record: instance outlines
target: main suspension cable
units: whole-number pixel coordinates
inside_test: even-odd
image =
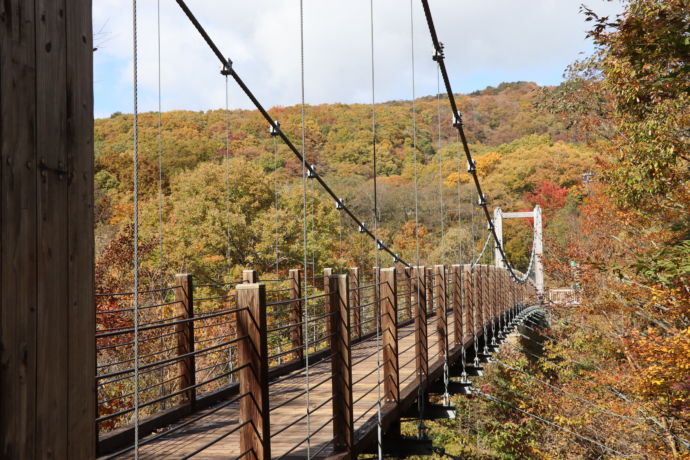
[[[279,123],[271,117],[263,106],[234,69],[232,61],[223,56],[219,49],[191,11],[184,0],[175,0],[178,4],[190,21],[200,34],[211,50],[238,85],[277,135],[293,153],[299,161],[303,162],[309,176],[318,182],[321,186],[334,200],[338,204],[338,208],[349,216],[355,223],[361,231],[377,242],[379,249],[388,253],[394,260],[408,267],[412,266],[402,259],[381,241],[377,239],[373,232],[367,228],[363,221],[358,218],[354,213],[337,195],[311,165],[306,164],[302,153],[282,130]]]
[[[464,132],[462,119],[456,103],[445,64],[444,48],[443,44],[439,42],[430,9],[428,0],[421,0],[435,52],[433,60],[437,62],[443,79],[453,116],[453,126],[457,129],[468,164],[468,172],[472,176],[478,195],[478,201],[483,210],[488,226],[489,230],[493,236],[495,241],[499,241],[497,237],[495,228],[489,212],[486,197],[483,193],[476,168],[476,164],[472,157],[466,137]],[[518,283],[525,283],[514,272],[512,266],[505,253],[503,246],[497,243],[500,254],[513,280]]]

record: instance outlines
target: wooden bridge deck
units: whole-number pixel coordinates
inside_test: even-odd
[[[183,419],[178,423],[187,425],[157,439],[143,444],[139,451],[139,458],[144,459],[170,458],[180,459],[192,456],[199,459],[234,458],[243,454],[239,450],[239,402],[220,408],[223,402],[193,414]],[[307,458],[307,444],[305,439],[308,433],[306,417],[298,420],[306,414],[307,395],[297,396],[306,389],[307,373],[303,368],[275,380],[269,384],[272,458]],[[376,409],[379,393],[376,388],[377,380],[376,364],[383,361],[382,352],[375,353],[377,347],[376,336],[352,345],[352,371],[355,431],[356,440],[360,441],[375,432],[377,413]],[[309,370],[309,406],[313,412],[309,421],[312,434],[310,441],[310,456],[327,457],[332,454],[331,442],[333,438],[331,394],[331,361],[327,358],[313,364]],[[418,379],[414,377],[416,365],[414,323],[400,328],[398,339],[401,399],[404,395],[416,395]],[[442,367],[443,357],[438,354],[438,334],[434,333],[436,326],[436,315],[428,318],[429,342],[429,368],[432,375],[432,369]],[[453,313],[448,313],[448,336],[453,338],[454,328]],[[116,458],[122,459],[135,457],[131,451]],[[207,445],[217,439],[213,445]]]

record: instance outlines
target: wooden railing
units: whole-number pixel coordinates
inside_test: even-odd
[[[353,398],[353,387],[360,393],[366,379],[360,376],[353,381],[353,371],[364,359],[353,362],[351,351],[354,345],[378,335],[382,352],[380,371],[382,404],[395,405],[400,401],[402,387],[428,385],[430,365],[461,347],[464,360],[465,348],[483,336],[485,344],[534,292],[532,286],[514,284],[505,270],[490,266],[437,265],[433,267],[397,268],[376,268],[366,275],[356,267],[342,275],[325,268],[323,276],[310,276],[305,294],[302,270],[290,270],[287,278],[261,280],[253,269],[244,272],[242,281],[224,284],[196,284],[191,274],[177,275],[174,287],[140,293],[146,303],[139,307],[139,428],[142,437],[191,413],[224,399],[239,403],[239,453],[253,451],[255,458],[270,458],[272,438],[291,426],[270,428],[269,381],[301,369],[308,354],[311,364],[330,358],[332,396],[321,404],[323,410],[330,406],[333,437],[330,449],[334,452],[353,452],[356,426],[372,416],[378,404],[364,404],[367,395]],[[133,443],[134,375],[133,308],[128,304],[131,293],[99,295],[96,338],[99,353],[97,366],[99,446],[100,453],[112,452]],[[410,325],[415,343],[400,350],[400,327]],[[415,351],[411,359],[398,359],[412,347]],[[433,336],[436,349],[428,349]]]

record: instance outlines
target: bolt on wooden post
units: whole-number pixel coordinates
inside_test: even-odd
[[[302,271],[299,269],[289,269],[290,299],[294,300],[290,303],[289,318],[289,324],[294,325],[290,329],[291,348],[295,351],[295,357],[300,360],[304,357],[303,327],[302,300]]]
[[[176,277],[175,300],[175,316],[179,318],[178,321],[185,321],[176,323],[175,328],[177,343],[177,354],[180,358],[178,362],[178,386],[184,401],[190,405],[194,405],[196,401],[195,374],[194,337],[193,278],[191,274],[178,274]]]
[[[240,388],[239,393],[247,395],[240,399],[240,424],[247,423],[240,430],[240,452],[249,451],[250,458],[257,460],[267,460],[271,458],[270,439],[268,364],[266,311],[266,293],[264,284],[239,284],[237,288],[237,299],[239,312],[238,319],[238,335],[243,339],[239,341],[239,362],[242,367],[239,373]]]
[[[399,400],[399,373],[398,350],[398,332],[397,311],[398,307],[397,296],[396,268],[386,268],[381,270],[380,274],[381,284],[381,324],[383,355],[383,365],[384,399],[386,403],[392,402],[396,404]]]
[[[332,397],[333,419],[333,447],[335,452],[344,452],[351,456],[353,451],[354,441],[354,429],[352,383],[352,367],[350,339],[349,288],[348,275],[331,275],[325,281],[329,286],[329,309],[332,334],[330,341],[332,356]]]

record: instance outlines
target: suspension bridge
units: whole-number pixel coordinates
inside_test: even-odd
[[[332,198],[335,205],[372,243],[377,266],[353,268],[344,273],[315,273],[306,260],[306,235],[303,267],[290,269],[286,278],[265,278],[254,270],[246,270],[242,278],[229,283],[198,283],[192,274],[180,274],[156,290],[139,289],[138,229],[137,16],[134,2],[134,286],[131,292],[95,293],[93,274],[93,133],[91,5],[88,1],[42,5],[20,0],[10,0],[0,5],[2,75],[1,90],[3,147],[2,176],[2,354],[0,438],[4,458],[34,458],[354,458],[363,453],[412,453],[430,448],[423,426],[424,419],[453,416],[450,395],[472,393],[472,379],[518,324],[541,311],[543,292],[541,212],[515,213],[491,212],[472,158],[428,2],[421,1],[438,68],[462,150],[489,232],[483,249],[474,262],[427,266],[404,260],[379,237],[376,180],[376,125],[372,51],[372,135],[374,175],[373,226],[366,225],[307,160],[303,126],[301,148],[281,129],[184,1],[175,1],[222,66],[222,75],[234,81],[253,103],[271,131],[302,163],[302,182],[314,181]],[[503,247],[502,218],[532,217],[535,235],[528,268],[524,274],[512,267]],[[418,420],[419,434],[414,439],[401,436],[400,420]],[[495,254],[495,266],[479,263],[490,244]],[[96,327],[109,314],[115,327]],[[443,398],[443,405],[430,402],[434,393]]]

